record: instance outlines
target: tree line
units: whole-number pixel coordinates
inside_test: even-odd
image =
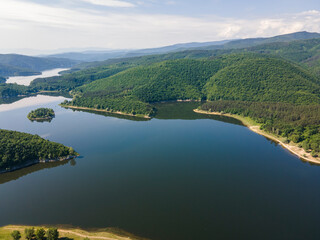
[[[235,114],[250,118],[252,119],[261,125],[261,129],[281,137],[285,138],[287,142],[293,141],[292,142],[296,143],[307,151],[311,151],[313,156],[317,156],[320,151],[320,104],[312,105],[298,105],[287,103],[258,102],[236,101],[214,101],[205,103],[199,109],[212,112],[218,112]]]

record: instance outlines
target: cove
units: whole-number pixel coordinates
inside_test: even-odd
[[[60,72],[68,70],[68,68],[58,68],[54,69],[48,70],[42,72],[41,75],[25,76],[19,76],[9,77],[6,82],[7,83],[16,83],[20,85],[22,85],[29,86],[32,81],[38,78],[45,78],[55,76],[59,76],[60,74]]]
[[[194,113],[195,103],[170,103],[157,105],[158,111],[156,117],[150,120],[140,119],[103,113],[96,114],[92,112],[76,111],[60,107],[61,97],[45,97],[51,99],[35,104],[25,104],[30,98],[22,99],[21,107],[7,107],[5,111],[0,111],[0,127],[4,129],[15,130],[39,135],[47,139],[71,146],[82,155],[77,160],[57,164],[37,165],[11,173],[0,175],[0,225],[15,224],[37,225],[46,224],[68,224],[85,228],[117,227],[141,236],[152,239],[314,239],[318,239],[320,232],[318,225],[320,194],[320,176],[319,167],[302,161],[278,145],[252,132],[236,120],[217,116],[207,116]],[[28,112],[37,107],[46,107],[55,109],[56,116],[51,123],[30,122],[26,117]]]

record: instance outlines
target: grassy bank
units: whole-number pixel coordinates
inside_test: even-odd
[[[58,228],[59,234],[59,239],[64,240],[82,240],[88,238],[91,240],[95,239],[100,240],[98,239],[109,240],[145,240],[147,239],[140,238],[130,234],[118,230],[110,229],[100,229],[93,231],[88,231],[78,228],[72,228],[64,227],[62,228]],[[11,234],[14,230],[20,231],[23,240],[25,240],[24,229],[29,228],[31,226],[9,225],[0,228],[0,240],[7,240],[12,239]],[[49,228],[45,226],[41,226],[43,228],[46,230]],[[36,230],[41,227],[35,227]]]

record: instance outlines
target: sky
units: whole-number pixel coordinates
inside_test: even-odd
[[[169,0],[0,0],[0,53],[16,52],[23,53],[34,49],[40,52],[60,51],[74,49],[136,49],[158,47],[179,43],[216,41],[228,39],[234,39],[254,37],[266,37],[300,31],[320,32],[320,0]]]

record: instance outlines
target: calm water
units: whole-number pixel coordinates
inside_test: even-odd
[[[49,98],[54,102],[46,101],[42,106],[54,108],[57,117],[50,123],[30,122],[26,117],[27,113],[36,107],[26,104],[20,108],[0,110],[0,127],[31,133],[74,147],[82,156],[74,161],[44,165],[38,165],[12,173],[0,175],[0,225],[13,224],[69,224],[86,228],[97,227],[117,227],[141,236],[153,239],[169,240],[192,239],[319,239],[320,233],[319,223],[320,211],[320,167],[303,162],[280,147],[242,126],[236,120],[208,117],[193,113],[194,104],[168,104],[160,106],[157,118],[147,121],[139,121],[107,115],[61,109],[58,104],[62,99]]]
[[[25,76],[19,76],[9,77],[6,82],[7,83],[16,83],[20,85],[24,85],[29,86],[31,82],[35,79],[39,78],[43,78],[55,76],[59,76],[60,74],[58,73],[69,69],[70,68],[56,68],[58,69],[53,69],[45,71],[42,72],[41,75]]]

